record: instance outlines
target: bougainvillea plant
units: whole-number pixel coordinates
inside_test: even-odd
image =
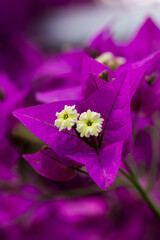
[[[159,145],[160,127],[159,123],[160,117],[160,30],[149,17],[133,39],[119,43],[115,41],[110,28],[105,28],[85,45],[50,57],[35,50],[21,34],[13,29],[17,35],[5,33],[0,29],[4,36],[0,47],[1,51],[0,66],[0,163],[0,239],[12,240],[13,237],[19,240],[37,239],[44,240],[50,240],[54,236],[56,240],[72,239],[77,240],[107,239],[112,240],[119,238],[125,240],[131,239],[157,240],[159,236],[160,200],[159,184],[160,176],[160,156]],[[119,228],[116,224],[121,221]]]

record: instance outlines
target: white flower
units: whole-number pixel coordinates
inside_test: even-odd
[[[110,68],[114,70],[116,70],[119,66],[123,65],[126,61],[126,59],[122,57],[115,57],[113,53],[109,52],[106,52],[102,54],[96,58],[96,62],[97,61],[106,65]]]
[[[56,113],[57,119],[55,121],[55,126],[59,128],[59,132],[60,131],[67,128],[69,131],[72,128],[77,121],[77,119],[79,115],[77,112],[76,108],[75,110],[75,105],[71,106],[69,106],[65,105],[64,110],[60,111],[62,112],[58,112]]]
[[[77,120],[77,126],[76,130],[80,133],[80,137],[83,137],[98,136],[99,132],[103,131],[102,130],[102,122],[105,120],[102,118],[100,118],[100,114],[96,112],[90,110],[90,109],[86,111],[88,112],[84,112],[80,115],[79,120],[78,122]]]

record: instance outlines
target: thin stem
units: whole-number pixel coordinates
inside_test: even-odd
[[[134,176],[132,175],[127,174],[124,170],[120,168],[119,170],[123,176],[129,180],[137,190],[145,201],[149,206],[156,216],[160,219],[160,210],[152,200],[149,196],[147,192],[145,190],[141,185],[139,182],[139,181],[135,175]],[[73,167],[69,167],[76,170],[87,175],[88,175],[87,171],[83,170],[79,168]],[[133,175],[133,172],[132,173]]]
[[[132,170],[134,173],[135,177],[139,178],[138,177],[138,171],[136,163],[133,158],[133,150],[132,148],[132,153],[129,153],[128,156],[130,162],[133,168],[133,170]]]
[[[132,177],[137,177],[130,166],[129,165],[127,161],[125,160],[123,161],[125,166],[127,170],[130,174]],[[129,158],[130,160],[130,157]]]
[[[137,179],[138,178],[134,178],[126,173],[123,169],[120,168],[120,171],[123,176],[124,176],[131,182],[141,195],[145,201],[149,206],[158,218],[160,219],[160,210],[158,208],[149,196],[148,194],[143,188]]]

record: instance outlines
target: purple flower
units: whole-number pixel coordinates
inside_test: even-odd
[[[147,69],[149,64],[154,56],[152,55],[147,58],[142,60],[143,61],[136,62],[132,64],[127,64],[123,67],[124,66],[120,67],[120,69],[115,72],[112,70],[107,66],[94,60],[87,56],[84,58],[83,71],[82,87],[84,96],[85,98],[89,96],[92,93],[98,89],[96,88],[100,88],[113,82],[123,71],[124,71],[128,72],[126,77],[129,85],[130,91],[130,98],[132,99],[140,83],[143,78],[144,74]]]
[[[44,92],[37,92],[35,96],[38,101],[45,103],[56,101],[69,100],[80,100],[85,99],[88,97],[99,88],[109,84],[111,82],[123,71],[126,70],[127,72],[127,78],[130,85],[131,99],[135,93],[138,86],[147,68],[146,63],[148,60],[145,59],[142,61],[131,64],[125,65],[125,67],[121,68],[116,72],[112,71],[109,67],[103,64],[96,61],[85,54],[83,56],[83,65],[81,71],[77,69],[79,68],[72,69],[72,73],[70,73],[70,79],[65,75],[66,80],[65,87],[61,86],[52,90]],[[71,80],[77,76],[78,74],[79,76],[78,80],[75,86],[75,82]],[[73,59],[72,55],[71,58],[71,63]],[[55,79],[53,82],[54,83]]]
[[[134,38],[127,43],[123,43],[119,44],[114,41],[110,32],[109,28],[106,28],[101,31],[95,38],[93,38],[89,45],[91,49],[96,50],[97,51],[97,55],[101,55],[102,53],[109,52],[113,53],[116,57],[121,57],[125,58],[127,62],[132,62],[143,59],[144,58],[160,49],[160,30],[149,17],[142,26],[139,31]]]
[[[72,51],[68,53],[63,54],[55,58],[51,61],[45,64],[41,68],[37,68],[32,78],[37,80],[36,88],[43,91],[53,88],[53,91],[45,94],[39,92],[36,97],[40,102],[46,102],[58,100],[71,99],[75,99],[84,98],[89,95],[92,88],[87,86],[91,84],[89,79],[86,87],[83,83],[86,81],[86,75],[84,78],[84,74],[94,73],[98,78],[104,78],[105,71],[109,71],[109,79],[110,81],[114,78],[121,72],[125,69],[129,72],[132,83],[131,84],[132,97],[135,93],[136,89],[139,84],[144,72],[142,70],[143,66],[147,60],[143,58],[160,49],[159,46],[159,41],[160,31],[152,21],[151,19],[147,19],[145,23],[140,30],[135,39],[128,44],[119,45],[114,42],[108,28],[103,30],[89,43],[88,48],[79,50]],[[73,93],[68,99],[68,93],[64,94],[64,98],[60,96],[61,92],[61,87],[69,93],[69,88],[75,88],[81,87],[82,82],[82,93],[79,95],[79,88],[75,95]],[[87,59],[86,55],[90,55],[96,59],[92,63],[91,60],[85,60]],[[46,100],[46,94],[55,95],[55,98],[50,97]],[[150,31],[156,37],[151,39]],[[125,62],[118,58],[120,57],[125,58]],[[81,69],[82,62],[84,58],[84,65]],[[103,85],[106,84],[102,81],[98,83]],[[102,57],[101,54],[110,54]],[[90,91],[86,94],[83,90]],[[105,59],[108,59],[108,64],[106,63]],[[103,65],[95,62],[105,63]],[[114,72],[108,68],[113,68]],[[78,97],[74,98],[78,93]],[[45,79],[45,84],[42,83]],[[143,62],[136,62],[140,60]],[[93,77],[90,75],[90,79]],[[41,88],[37,87],[37,86],[41,86]],[[110,56],[112,54],[115,56]],[[107,65],[110,67],[105,66]]]
[[[122,152],[124,157],[130,150],[132,145],[131,134],[130,100],[130,94],[129,85],[126,79],[126,72],[125,72],[109,85],[102,87],[94,93],[86,100],[81,102],[75,101],[65,101],[41,105],[23,109],[15,110],[13,114],[37,136],[54,150],[65,165],[70,165],[74,161],[86,165],[88,172],[91,177],[101,188],[106,189],[113,183],[117,174],[122,154]],[[76,104],[76,111],[80,114],[90,109],[100,114],[104,121],[101,134],[97,137],[92,137],[88,140],[87,138],[81,138],[74,129],[58,131],[58,128],[53,125],[56,119],[56,113],[62,111],[65,105],[71,106]]]
[[[150,117],[156,111],[160,109],[160,73],[159,69],[160,55],[160,50],[159,52],[154,53],[139,61],[130,64],[126,64],[122,66],[115,72],[114,72],[103,64],[99,63],[93,59],[86,57],[84,59],[83,76],[82,87],[85,97],[88,97],[92,92],[96,91],[97,87],[99,88],[108,84],[116,78],[122,71],[127,70],[127,78],[129,82],[130,88],[130,95],[132,102],[132,106],[131,110],[134,112],[138,112],[142,115],[146,117]],[[104,72],[109,80],[105,79],[105,75],[101,76]]]

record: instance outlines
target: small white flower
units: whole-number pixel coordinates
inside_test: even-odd
[[[77,119],[79,115],[77,112],[76,108],[75,110],[75,105],[71,106],[69,106],[65,105],[64,110],[60,111],[62,112],[58,112],[56,113],[57,119],[55,121],[55,126],[59,128],[59,132],[60,131],[67,128],[68,130],[72,130],[71,129],[77,121]]]
[[[116,70],[119,66],[123,65],[126,61],[126,59],[122,57],[115,57],[113,53],[109,52],[106,52],[102,54],[96,58],[96,62],[97,61],[106,65],[110,68],[114,70]]]
[[[90,109],[86,111],[88,112],[84,112],[80,115],[79,120],[78,122],[77,120],[77,126],[76,130],[80,133],[80,137],[83,137],[98,136],[99,132],[103,131],[102,130],[102,122],[105,120],[102,118],[100,118],[100,114],[96,112],[90,110]]]

